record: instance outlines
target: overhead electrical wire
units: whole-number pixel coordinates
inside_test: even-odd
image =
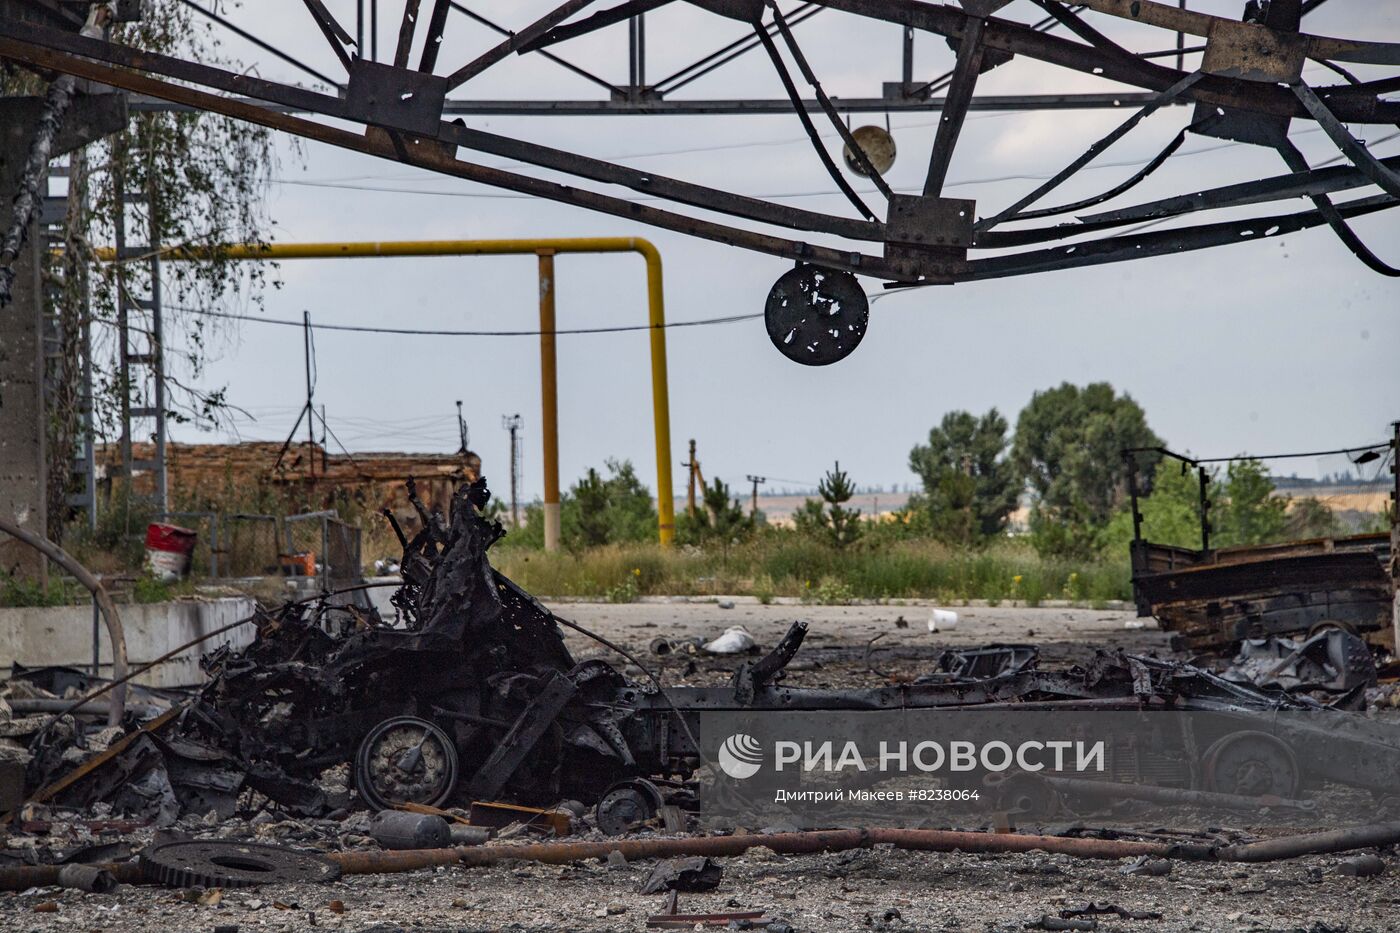
[[[291,186],[402,194],[411,194],[478,199],[530,200],[534,195],[524,194],[454,190],[437,188],[425,189],[310,179],[279,178],[270,179],[271,183]],[[1026,173],[1014,173],[1003,175],[949,181],[944,187],[949,188],[1014,181],[1039,181],[1049,179],[1050,175]],[[812,191],[764,193],[749,195],[758,198],[776,200],[830,196],[836,193],[827,190]],[[1084,171],[1129,167],[1141,167],[1152,159],[1135,159],[1095,163],[1084,167]],[[1226,142],[1175,153],[1175,158],[1204,154],[1246,145],[1238,142]],[[668,200],[659,196],[642,196],[622,199],[634,203]],[[893,189],[899,193],[916,193],[922,189],[918,186]],[[1299,136],[1320,131],[1320,128],[1308,128],[1291,135]],[[873,188],[859,193],[878,194]]]
[[[764,317],[762,312],[685,321],[674,321],[659,325],[645,324],[579,328],[562,328],[547,332],[536,330],[456,330],[401,328],[359,325],[310,323],[310,329],[413,336],[510,337],[540,336],[545,333],[556,335],[599,334],[652,330],[658,328],[670,329],[735,323]],[[309,326],[301,321],[185,307],[175,309],[194,315],[302,328]]]

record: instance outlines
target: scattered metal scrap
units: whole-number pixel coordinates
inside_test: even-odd
[[[711,858],[703,856],[664,859],[656,864],[640,889],[644,895],[668,891],[701,892],[711,890],[719,885],[723,876],[723,868]]]
[[[1377,669],[1371,650],[1361,638],[1344,629],[1326,628],[1309,637],[1298,640],[1274,636],[1261,639],[1246,639],[1241,642],[1239,652],[1230,667],[1221,674],[1225,679],[1267,688],[1290,690],[1298,688],[1342,693],[1377,684]]]
[[[728,687],[671,687],[635,682],[601,658],[577,662],[564,644],[560,626],[572,627],[491,567],[486,552],[504,531],[481,515],[490,495],[479,479],[457,490],[447,515],[429,512],[409,487],[423,530],[404,544],[403,585],[393,597],[404,624],[392,627],[374,613],[323,602],[299,602],[257,614],[257,638],[243,651],[222,647],[201,661],[211,680],[192,701],[136,728],[78,769],[59,774],[60,746],[42,748],[29,768],[47,784],[32,797],[78,806],[106,800],[117,812],[169,821],[181,812],[230,816],[249,800],[266,798],[293,815],[318,815],[353,803],[318,784],[323,771],[347,765],[360,799],[377,809],[409,805],[432,808],[501,800],[546,809],[570,799],[595,805],[597,824],[607,834],[622,834],[671,805],[694,810],[693,778],[706,761],[694,738],[700,713],[725,710],[1050,709],[1138,710],[1152,708],[1242,714],[1236,730],[1190,738],[1204,749],[1200,769],[1172,762],[1172,748],[1143,743],[1112,758],[1106,782],[1131,783],[1170,767],[1181,772],[1176,791],[1248,796],[1293,804],[1305,783],[1331,780],[1392,795],[1400,748],[1370,748],[1374,766],[1353,769],[1349,750],[1366,737],[1325,724],[1292,727],[1313,753],[1300,760],[1278,739],[1254,731],[1248,713],[1325,709],[1307,694],[1232,680],[1184,663],[1100,652],[1090,664],[1064,671],[1039,670],[1034,648],[1014,645],[948,653],[932,673],[910,683],[864,689],[795,688],[781,682],[807,632],[799,621],[768,654],[740,663]],[[1350,643],[1340,636],[1328,636],[1297,652],[1296,665],[1333,663],[1327,647]],[[1343,665],[1341,684],[1353,683],[1356,668]]]
[[[241,888],[267,883],[327,883],[340,877],[341,869],[336,863],[317,854],[297,851],[280,846],[215,840],[191,840],[149,847],[141,853],[139,863],[148,880],[170,887]]]

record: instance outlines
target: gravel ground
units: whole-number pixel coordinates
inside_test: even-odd
[[[1124,877],[1117,862],[1095,862],[1039,853],[997,856],[872,850],[788,858],[765,851],[724,860],[725,878],[714,892],[680,895],[680,910],[694,913],[760,909],[801,931],[914,930],[1012,931],[1090,902],[1161,914],[1161,920],[1099,919],[1100,930],[1163,933],[1170,931],[1379,931],[1400,929],[1400,861],[1392,856],[1382,877],[1362,880],[1337,874],[1340,857],[1315,857],[1265,865],[1236,866],[1177,863],[1169,877]],[[613,868],[597,863],[574,866],[519,865],[472,869],[444,868],[400,875],[356,876],[325,886],[276,886],[225,892],[216,905],[200,904],[196,892],[124,887],[109,895],[48,891],[4,896],[0,903],[0,930],[213,931],[217,929],[300,931],[314,927],[347,930],[530,930],[642,931],[648,916],[664,910],[664,896],[638,894],[650,862]],[[56,904],[56,913],[34,913],[38,904]]]
[[[1387,852],[1385,873],[1375,878],[1346,877],[1337,870],[1343,856],[1319,856],[1263,865],[1176,863],[1169,877],[1124,876],[1120,863],[1037,853],[1010,855],[906,852],[882,849],[789,858],[762,849],[721,861],[725,877],[713,892],[679,895],[682,913],[761,910],[800,931],[917,930],[1012,931],[1089,903],[1162,914],[1160,920],[1099,916],[1098,929],[1108,931],[1299,931],[1329,933],[1400,930],[1400,858]],[[648,916],[663,911],[664,896],[638,893],[654,862],[613,866],[595,862],[572,866],[502,865],[485,868],[442,868],[398,875],[356,876],[325,886],[266,886],[251,890],[206,892],[123,886],[105,896],[53,888],[0,896],[0,931],[187,931],[418,930],[641,931]],[[724,683],[738,658],[655,657],[648,647],[655,637],[716,636],[729,626],[743,625],[764,648],[771,647],[797,617],[808,620],[812,628],[787,682],[800,685],[872,684],[918,672],[947,647],[1030,641],[1042,648],[1043,667],[1083,660],[1100,648],[1169,654],[1166,636],[1154,628],[1128,629],[1131,612],[1083,609],[963,608],[955,631],[929,633],[927,606],[765,606],[742,600],[728,610],[715,603],[559,604],[550,608],[633,651],[671,683]],[[569,645],[579,658],[609,653],[571,632]]]
[[[931,634],[927,626],[932,604],[832,606],[762,605],[752,599],[733,599],[733,608],[725,609],[717,602],[636,603],[632,604],[566,603],[550,604],[551,611],[621,645],[653,668],[666,672],[664,683],[694,685],[726,682],[738,660],[731,658],[654,657],[648,646],[657,637],[680,640],[699,635],[710,640],[732,626],[743,626],[764,650],[774,646],[798,618],[809,622],[809,632],[794,664],[788,667],[786,683],[796,686],[847,686],[882,682],[878,672],[893,680],[921,674],[945,649],[1001,643],[1033,643],[1040,648],[1043,667],[1059,667],[1086,660],[1098,649],[1170,656],[1169,635],[1158,630],[1153,619],[1139,620],[1132,611],[1070,608],[959,607],[957,628]],[[617,656],[578,633],[566,629],[568,647],[579,658],[598,656],[617,662]]]

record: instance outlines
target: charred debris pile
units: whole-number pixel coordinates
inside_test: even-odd
[[[256,612],[254,641],[241,651],[223,647],[201,659],[209,681],[193,695],[132,688],[123,724],[98,728],[88,723],[101,700],[76,713],[58,714],[98,684],[70,670],[19,670],[0,690],[0,765],[10,791],[3,803],[13,832],[38,832],[57,820],[116,830],[206,824],[340,826],[333,850],[386,844],[443,849],[497,832],[591,833],[597,840],[645,828],[673,835],[694,827],[696,778],[708,761],[696,738],[698,717],[709,711],[937,709],[1136,710],[1153,709],[1254,713],[1322,711],[1357,720],[1377,677],[1369,651],[1345,631],[1247,646],[1236,663],[1214,672],[1201,665],[1113,652],[1064,671],[1040,670],[1029,646],[995,646],[951,653],[913,682],[849,690],[787,687],[782,674],[799,650],[807,627],[798,621],[770,652],[743,661],[725,687],[665,687],[649,675],[639,683],[602,659],[575,660],[561,629],[575,628],[492,568],[487,552],[504,531],[481,514],[490,494],[481,480],[458,489],[446,516],[426,509],[408,485],[424,530],[403,542],[402,584],[393,595],[394,621],[344,598],[325,597]],[[1295,796],[1322,782],[1338,782],[1387,803],[1400,785],[1400,746],[1379,748],[1367,737],[1331,727],[1309,737],[1320,753],[1286,763],[1294,772],[1260,784],[1257,763],[1237,747],[1205,784],[1197,768],[1164,798],[1133,791],[1146,749],[1115,756],[1106,785],[1118,797],[1223,804],[1245,795]],[[373,833],[364,810],[447,815],[448,830],[427,823]],[[1033,797],[1070,801],[1076,789],[1040,783]],[[32,847],[20,861],[35,866],[64,856]],[[1010,794],[1005,810],[1028,797],[1024,784],[1002,781]],[[1357,743],[1364,744],[1374,767],[1349,768]],[[591,636],[643,669],[623,648]]]

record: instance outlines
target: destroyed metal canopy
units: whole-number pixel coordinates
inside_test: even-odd
[[[1346,125],[1400,124],[1400,102],[1384,97],[1400,88],[1400,44],[1327,37],[1302,31],[1306,15],[1327,0],[1249,0],[1239,21],[1149,0],[1035,0],[1040,21],[1023,23],[1002,9],[1009,0],[964,0],[958,5],[885,0],[812,0],[783,11],[776,0],[688,0],[711,15],[736,21],[739,42],[652,86],[645,83],[641,16],[681,0],[568,0],[534,22],[497,25],[453,0],[406,0],[392,60],[380,61],[332,15],[320,0],[305,0],[308,41],[327,42],[341,64],[334,95],[79,35],[37,15],[0,17],[0,57],[44,72],[71,74],[134,92],[133,105],[204,109],[370,155],[820,267],[833,276],[868,275],[898,286],[957,283],[1172,254],[1327,225],[1370,269],[1400,276],[1349,228],[1348,219],[1393,207],[1400,196],[1400,158],[1376,159]],[[851,204],[844,216],[800,209],[474,128],[453,113],[704,113],[775,112],[763,102],[699,102],[667,99],[682,84],[750,49],[762,48],[834,186]],[[1053,106],[1133,106],[1131,116],[1047,180],[1009,205],[982,208],[972,200],[944,197],[942,188],[969,110]],[[851,103],[828,98],[819,78],[824,63],[808,60],[793,32],[798,20],[825,10],[897,24],[905,33],[904,82],[886,88],[886,100]],[[1171,158],[1189,133],[1275,149],[1283,172],[1267,177],[1104,211],[1099,205],[1121,197]],[[938,109],[941,115],[923,188],[919,194],[895,193],[857,143],[840,113],[877,109]],[[541,55],[610,89],[610,101],[506,105],[469,99],[472,80],[516,55]],[[1156,111],[1188,103],[1193,107],[1187,124],[1157,156],[1129,177],[1095,196],[1045,207],[1047,196]],[[980,75],[994,68],[1016,68],[1019,57],[1142,89],[1140,93],[981,99],[974,93]],[[597,33],[619,37],[629,28],[631,81],[619,88],[562,59],[572,41]],[[467,62],[439,62],[442,38],[454,10],[506,36]],[[915,86],[910,72],[914,31],[943,36],[956,53],[955,66],[944,78]],[[1287,137],[1293,120],[1313,121],[1339,149],[1345,164],[1314,169]],[[827,120],[844,142],[853,169],[873,183],[878,201],[856,192],[820,139],[817,122]],[[1244,206],[1260,214],[1139,232],[1136,225]],[[1129,50],[1099,30],[1123,19],[1146,25],[1147,49]],[[578,186],[481,165],[472,154],[502,157],[576,180]],[[1312,88],[1301,77],[1308,62],[1321,63],[1344,82]],[[673,205],[654,207],[605,191],[615,185]],[[1300,196],[1312,203],[1306,211],[1267,206]],[[54,8],[47,0],[5,0],[4,7]],[[1384,77],[1361,80],[1350,71],[1359,64]],[[727,217],[721,222],[687,213],[695,209]],[[1331,195],[1369,188],[1336,204]],[[257,40],[190,2],[225,27]],[[1196,71],[1181,66],[1200,52]],[[319,74],[274,48],[282,59]]]

